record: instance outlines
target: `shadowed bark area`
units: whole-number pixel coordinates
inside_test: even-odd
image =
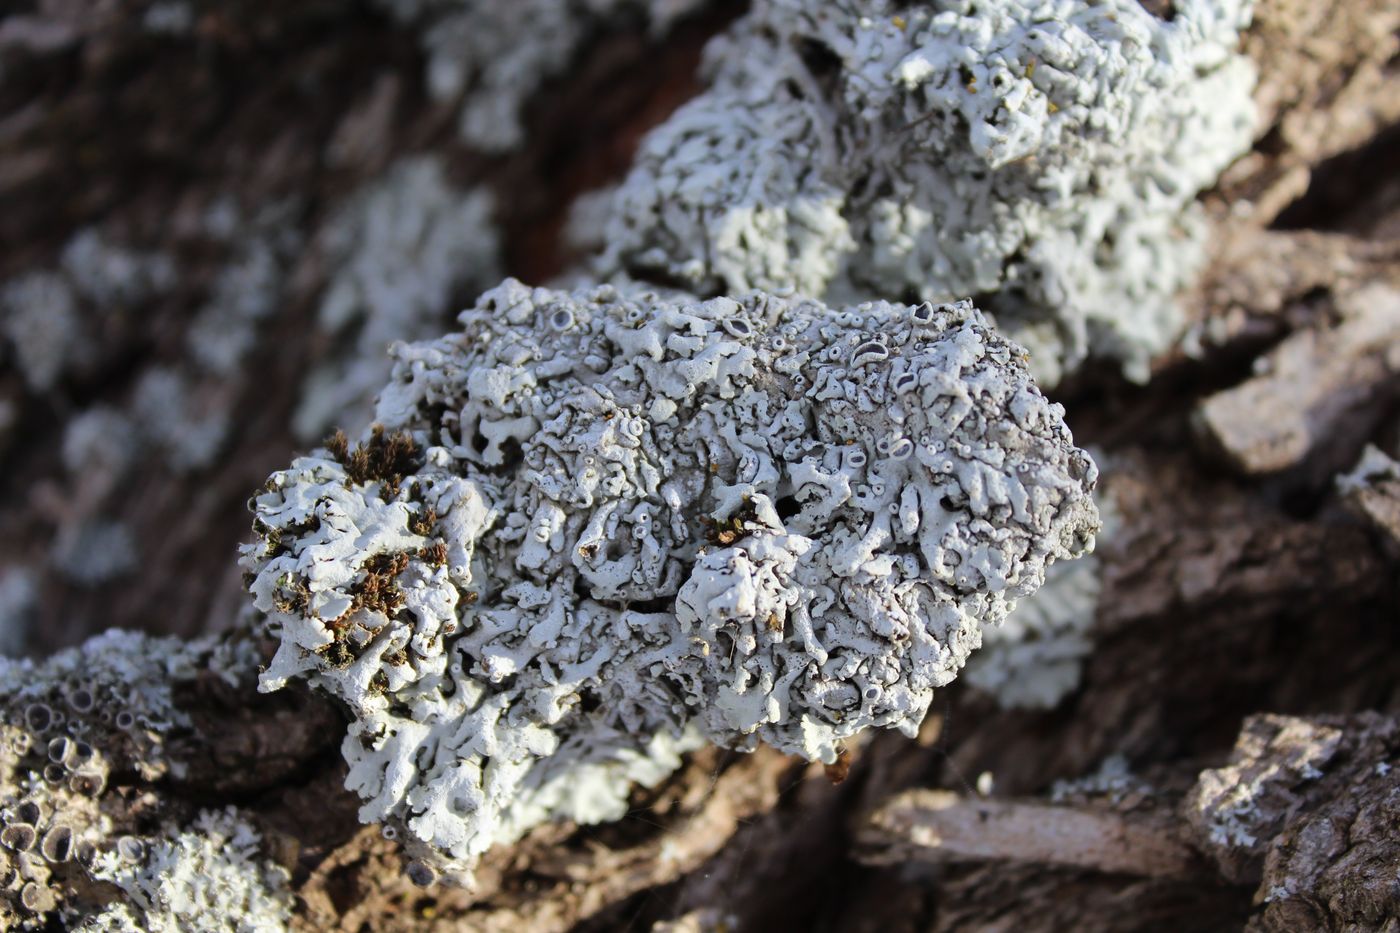
[[[8,346],[0,370],[0,522],[9,531],[0,545],[0,566],[23,567],[37,579],[30,649],[47,652],[111,625],[186,636],[229,625],[244,599],[232,555],[248,534],[246,498],[309,441],[293,435],[291,425],[307,372],[346,350],[317,327],[321,296],[331,272],[320,238],[357,188],[375,182],[399,156],[430,154],[442,160],[452,184],[491,192],[502,263],[467,276],[480,290],[509,273],[538,284],[563,271],[571,256],[559,233],[576,196],[622,176],[640,135],[694,92],[700,48],[744,7],[742,3],[714,4],[657,37],[630,20],[600,24],[578,53],[576,73],[546,82],[526,110],[527,144],[511,155],[484,156],[456,135],[454,103],[434,101],[422,86],[425,63],[414,35],[368,5],[237,3],[199,10],[185,35],[156,34],[143,26],[144,5],[75,4],[70,15],[12,17],[0,96],[0,284],[29,272],[57,270],[74,235],[88,229],[127,252],[164,257],[175,267],[171,284],[98,309],[80,301],[78,327],[59,338],[84,348],[47,391],[28,387]],[[148,374],[178,369],[202,336],[194,330],[201,309],[248,240],[291,240],[268,290],[273,309],[262,317],[236,371],[190,387],[197,422],[228,421],[228,431],[207,463],[179,470],[156,444],[142,444],[122,480],[97,488],[64,468],[64,430],[86,409],[134,405]],[[122,572],[107,579],[77,581],[53,569],[54,555],[94,523],[118,523],[129,532]],[[26,44],[17,19],[48,23],[63,42]],[[210,234],[208,216],[218,210],[244,218],[231,239]],[[436,312],[443,331],[476,292],[459,291]],[[260,225],[250,217],[271,204],[279,215]]]
[[[918,739],[869,735],[844,781],[767,749],[745,756],[704,749],[657,789],[636,792],[628,817],[603,827],[548,826],[485,858],[475,891],[413,885],[396,842],[357,821],[358,800],[343,788],[342,713],[299,687],[268,697],[209,675],[180,685],[176,699],[193,724],[169,749],[189,770],[179,779],[126,777],[132,798],[151,793],[168,815],[233,802],[254,816],[297,893],[299,930],[641,931],[674,919],[678,930],[1377,930],[1398,922],[1400,643],[1400,493],[1394,480],[1342,493],[1333,482],[1371,444],[1400,455],[1400,87],[1397,7],[1383,0],[1261,0],[1246,48],[1259,66],[1260,139],[1207,197],[1216,236],[1212,265],[1189,302],[1196,340],[1159,361],[1150,386],[1129,386],[1108,372],[1086,372],[1059,392],[1075,435],[1111,462],[1122,527],[1100,551],[1103,588],[1081,687],[1050,711],[1005,710],[961,682],[941,693]],[[658,37],[624,21],[589,38],[570,77],[549,81],[526,110],[527,144],[511,156],[483,156],[456,136],[454,107],[426,93],[423,54],[410,31],[365,5],[245,2],[199,9],[187,34],[142,29],[143,5],[93,5],[55,40],[5,38],[0,110],[0,281],[59,267],[66,243],[88,226],[131,251],[169,256],[175,280],[105,315],[80,307],[91,340],[48,392],[29,386],[13,358],[0,371],[0,564],[34,575],[29,649],[39,655],[113,625],[181,635],[233,627],[245,605],[234,551],[247,532],[246,498],[300,446],[289,427],[305,371],[338,351],[315,327],[328,269],[317,238],[352,193],[405,153],[440,155],[454,184],[493,191],[503,270],[540,283],[574,259],[561,233],[574,199],[621,176],[640,137],[695,91],[701,46],[741,9],[716,3]],[[199,402],[233,420],[212,462],[183,472],[145,449],[117,482],[88,485],[63,466],[66,427],[84,410],[129,402],[148,373],[182,359],[195,315],[239,246],[211,235],[200,218],[226,197],[246,212],[275,201],[296,244],[283,257],[275,306],[233,378],[201,386]],[[70,533],[97,518],[127,527],[136,563],[122,574],[80,586],[50,565]],[[1111,755],[1125,756],[1137,783],[1050,795],[1053,783],[1089,776]],[[1223,842],[1210,801],[1236,801],[1254,842]],[[1316,747],[1316,776],[1276,758]]]

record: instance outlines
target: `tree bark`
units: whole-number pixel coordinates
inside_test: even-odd
[[[943,692],[917,740],[881,733],[860,744],[846,780],[764,749],[748,756],[704,749],[658,789],[637,793],[628,818],[601,827],[547,826],[485,859],[475,891],[413,885],[395,842],[360,824],[339,753],[343,713],[299,687],[270,697],[206,674],[179,682],[175,700],[191,721],[169,747],[184,776],[115,775],[112,786],[169,819],[232,803],[254,816],[297,893],[296,927],[308,930],[651,930],[907,930],[1394,929],[1400,922],[1400,760],[1399,497],[1393,482],[1343,496],[1333,484],[1369,443],[1400,454],[1400,11],[1388,0],[1260,0],[1247,46],[1260,71],[1257,146],[1207,195],[1218,248],[1191,304],[1196,347],[1164,357],[1144,388],[1090,371],[1059,391],[1078,443],[1094,445],[1112,463],[1123,526],[1101,553],[1103,588],[1082,686],[1049,712],[1006,711],[960,682]],[[564,221],[575,198],[620,177],[640,136],[694,92],[700,49],[740,8],[715,3],[659,38],[623,24],[598,29],[569,77],[548,82],[527,109],[528,143],[513,156],[484,156],[456,137],[452,107],[431,99],[415,37],[368,7],[243,1],[199,13],[189,34],[157,37],[138,27],[136,6],[96,4],[58,29],[57,3],[0,21],[5,80],[0,86],[0,281],[59,265],[63,247],[86,226],[130,250],[174,257],[176,284],[107,319],[85,312],[90,346],[50,392],[34,391],[12,364],[0,373],[0,565],[36,579],[29,650],[39,656],[111,626],[182,635],[238,628],[245,601],[233,554],[247,533],[246,498],[299,447],[290,426],[305,371],[338,352],[316,329],[317,300],[329,274],[317,239],[352,192],[406,152],[441,155],[455,182],[495,192],[503,270],[539,283],[569,267]],[[276,306],[234,378],[201,387],[202,401],[235,416],[228,438],[211,465],[181,473],[148,450],[122,482],[94,488],[62,466],[65,430],[82,410],[131,398],[146,372],[179,361],[197,309],[233,258],[196,221],[224,196],[247,211],[276,201],[298,243],[282,270]],[[77,586],[50,563],[66,532],[96,517],[125,524],[140,558],[127,575]],[[1251,780],[1256,832],[1245,847],[1213,837],[1208,802]],[[1126,756],[1139,783],[1125,795],[1081,789],[1054,803],[1051,783],[1084,777],[1113,754]],[[1317,777],[1269,784],[1293,733],[1332,736]]]

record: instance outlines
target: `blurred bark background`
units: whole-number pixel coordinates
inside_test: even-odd
[[[1103,589],[1082,687],[1050,712],[1005,711],[959,682],[943,693],[917,741],[879,734],[857,749],[846,780],[772,753],[701,752],[617,825],[545,828],[487,859],[478,892],[415,888],[403,877],[396,847],[357,821],[338,752],[336,713],[308,696],[249,697],[205,684],[183,699],[200,727],[188,754],[209,764],[162,794],[237,802],[263,819],[295,877],[305,929],[712,930],[1400,929],[1400,766],[1400,562],[1400,484],[1343,496],[1334,481],[1371,445],[1400,454],[1400,9],[1390,0],[1260,0],[1247,49],[1260,68],[1258,144],[1207,197],[1216,233],[1213,265],[1190,302],[1201,352],[1162,359],[1148,387],[1090,371],[1058,391],[1077,439],[1112,461],[1122,528],[1102,550]],[[743,8],[717,0],[659,32],[627,19],[597,22],[564,71],[529,95],[523,146],[506,155],[477,152],[456,133],[456,108],[425,88],[423,51],[409,29],[368,4],[247,0],[192,6],[174,28],[150,12],[167,5],[39,0],[0,19],[0,285],[55,302],[45,335],[7,308],[0,392],[0,616],[23,617],[23,651],[41,655],[111,626],[187,635],[231,627],[243,608],[235,548],[247,535],[246,497],[308,442],[292,428],[306,373],[345,352],[345,341],[318,323],[321,296],[334,272],[325,240],[338,212],[403,156],[432,154],[453,185],[493,194],[497,263],[457,283],[437,322],[502,273],[543,284],[575,259],[563,230],[575,199],[622,177],[639,137],[695,92],[701,47]],[[267,243],[270,303],[226,377],[188,370],[192,334],[227,270]],[[1208,803],[1234,782],[1267,781],[1274,761],[1316,761],[1327,778],[1288,790],[1244,857],[1211,838]],[[143,423],[161,384],[176,385],[175,431],[225,424],[206,455],[177,464],[180,442]],[[124,416],[96,451],[73,422],[96,409]],[[1091,773],[1115,754],[1131,762],[1133,777],[1050,787]],[[89,547],[111,556],[109,572],[88,577],[73,568]],[[25,346],[57,346],[58,362],[41,369]],[[110,254],[80,262],[94,235]],[[81,278],[94,261],[111,273],[96,283]],[[119,461],[107,474],[74,466]]]

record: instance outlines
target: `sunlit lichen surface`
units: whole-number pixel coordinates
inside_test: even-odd
[[[954,0],[912,5],[870,0],[756,0],[749,14],[706,50],[709,88],[650,134],[614,200],[600,270],[668,281],[702,293],[793,290],[840,303],[855,297],[940,301],[975,295],[1004,331],[1032,351],[1031,367],[1043,385],[1055,383],[1091,355],[1117,361],[1131,377],[1146,379],[1150,358],[1164,350],[1185,326],[1175,295],[1194,281],[1204,261],[1205,224],[1195,199],[1252,142],[1254,67],[1236,48],[1253,9],[1249,0],[1178,0],[1165,20],[1134,0]]]
[[[970,303],[907,306],[876,302],[843,308],[761,294],[704,301],[631,287],[552,291],[508,281],[461,315],[462,331],[432,342],[397,346],[393,380],[380,396],[377,427],[353,443],[341,436],[274,476],[253,503],[260,540],[244,550],[251,591],[280,647],[261,679],[265,690],[302,677],[344,702],[353,718],[343,749],[365,821],[383,821],[405,840],[423,879],[439,869],[464,880],[479,854],[549,818],[592,822],[621,815],[630,785],[660,781],[701,740],[746,750],[759,743],[830,763],[844,740],[872,726],[916,730],[936,688],[952,680],[988,624],[1041,584],[1048,563],[1088,548],[1098,521],[1090,496],[1098,470],[1030,379],[1018,348],[992,331]]]

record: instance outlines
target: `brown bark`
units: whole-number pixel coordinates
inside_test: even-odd
[[[924,790],[903,793],[880,808],[860,836],[867,864],[897,865],[920,861],[934,863],[980,861],[1021,862],[1056,868],[1087,869],[1098,873],[1170,878],[1202,874],[1193,852],[1166,827],[1119,813],[1058,806],[1040,802],[961,798],[953,792]]]
[[[1334,475],[1353,460],[1400,390],[1400,290],[1376,282],[1338,297],[1335,306],[1337,325],[1305,329],[1294,334],[1255,362],[1259,376],[1209,397],[1196,408],[1197,423],[1206,440],[1232,468],[1246,475],[1276,473],[1308,463],[1322,477]]]

